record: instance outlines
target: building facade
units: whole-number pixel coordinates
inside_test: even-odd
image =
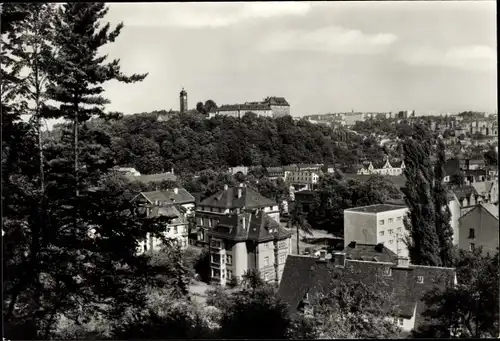
[[[279,284],[287,258],[291,251],[291,232],[286,231],[273,219],[261,210],[251,213],[246,212],[228,215],[221,218],[214,228],[207,231],[209,241],[211,276],[212,281],[223,286],[240,283],[244,274],[249,270],[258,270],[264,281]]]
[[[246,112],[252,112],[259,116],[270,117],[275,118],[290,115],[290,106],[286,99],[282,97],[267,97],[264,101],[260,102],[246,102],[242,104],[224,105],[220,106],[211,116],[216,115],[224,115],[233,117],[238,118],[242,117]]]
[[[305,186],[307,190],[313,190],[318,185],[320,177],[322,176],[322,171],[305,170],[301,170],[296,171],[292,171],[286,172],[285,179],[285,183],[292,185]]]
[[[459,247],[462,249],[471,251],[477,247],[482,247],[483,254],[493,255],[497,253],[499,249],[499,213],[498,206],[491,204],[486,204],[482,203],[476,205],[461,217],[459,223]]]
[[[170,218],[170,222],[165,225],[163,236],[170,239],[179,244],[182,248],[186,248],[188,244],[188,216],[194,214],[194,197],[182,188],[175,188],[171,190],[162,191],[142,192],[131,200],[136,206],[137,213],[145,217],[157,217],[162,216]],[[158,251],[162,248],[162,240],[149,234],[148,234],[145,240],[141,241],[139,247],[139,252]]]
[[[265,213],[279,224],[280,212],[278,203],[261,195],[261,194],[243,185],[232,187],[226,185],[223,190],[205,199],[199,203],[196,209],[196,221],[198,233],[196,243],[203,245],[208,245],[208,237],[207,232],[215,227],[224,216],[246,212],[260,211]]]
[[[398,176],[402,175],[405,168],[404,161],[392,162],[392,164],[387,160],[384,162],[370,162],[363,165],[361,169],[357,170],[359,175],[365,175],[376,174],[383,175]]]
[[[408,211],[407,207],[402,205],[383,204],[373,205],[348,209],[344,210],[344,248],[352,242],[367,244],[382,244],[399,256],[404,257],[408,257],[408,249],[404,241],[408,233],[405,229],[403,220]]]

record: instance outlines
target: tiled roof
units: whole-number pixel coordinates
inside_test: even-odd
[[[380,213],[389,211],[402,209],[407,208],[407,207],[403,205],[383,204],[375,204],[377,205],[373,205],[358,207],[352,208],[344,210],[345,211],[359,212],[372,213]]]
[[[177,176],[173,174],[169,173],[164,173],[162,174],[154,174],[135,176],[131,176],[127,175],[128,178],[133,181],[134,180],[145,183],[158,182],[170,180],[168,181],[177,181]]]
[[[163,216],[170,218],[177,218],[182,216],[178,209],[173,205],[169,205],[165,206],[156,206],[152,207],[150,213],[150,217],[154,217]]]
[[[192,195],[183,188],[178,188],[176,194],[173,189],[160,191],[142,192],[140,194],[153,203],[157,201],[168,204],[174,203],[179,204],[194,203],[195,199]]]
[[[266,168],[266,170],[268,173],[280,173],[284,172],[284,168],[282,167],[270,167]]]
[[[243,241],[247,240],[263,242],[264,241],[276,239],[285,239],[290,237],[292,233],[285,230],[275,221],[264,212],[259,211],[252,213],[245,212],[245,213],[222,216],[216,226],[207,232],[210,236],[238,241]]]
[[[224,105],[220,105],[222,106],[218,108],[218,111],[233,111],[238,110],[242,111],[263,110],[271,110],[269,104],[263,103],[246,103],[244,104]]]
[[[373,161],[372,164],[375,170],[376,169],[382,169],[386,162],[385,160],[381,161]]]
[[[211,207],[226,208],[259,208],[270,206],[276,206],[277,203],[265,197],[248,187],[231,187],[209,197],[202,201],[199,205]],[[238,199],[238,190],[241,190],[241,197]]]
[[[285,98],[281,97],[269,97],[268,102],[271,105],[286,106],[290,106],[288,102],[287,102]]]
[[[472,186],[479,195],[484,196],[488,196],[491,190],[494,185],[494,181],[485,181],[481,182],[476,182],[472,183]]]
[[[359,260],[375,261],[384,262],[396,262],[398,255],[383,245],[383,244],[376,245],[372,244],[362,244],[354,242],[351,242],[343,251],[348,259]]]
[[[499,217],[499,210],[498,206],[495,205],[490,203],[481,203],[480,205],[488,212],[492,215],[498,219]]]
[[[290,312],[295,313],[306,293],[312,295],[336,287],[337,279],[333,279],[331,275],[332,268],[336,268],[343,272],[343,278],[349,275],[352,279],[366,283],[376,283],[379,279],[379,274],[387,267],[391,268],[391,276],[384,277],[388,285],[380,288],[395,295],[395,300],[399,305],[399,316],[410,318],[416,305],[417,308],[416,326],[424,319],[420,316],[426,308],[421,300],[424,295],[435,286],[444,286],[453,282],[455,278],[455,270],[451,268],[430,267],[410,265],[406,267],[397,267],[396,263],[388,262],[376,262],[352,260],[346,259],[346,268],[334,267],[332,260],[321,261],[316,258],[293,255],[289,255],[287,258],[278,293],[285,302],[289,304]],[[423,283],[417,283],[417,276],[423,276]]]
[[[474,188],[475,187],[469,186],[462,186],[464,187],[459,187],[452,189],[453,193],[454,193],[458,200],[462,200],[465,198],[471,198],[469,197],[473,194],[477,194],[477,193]]]

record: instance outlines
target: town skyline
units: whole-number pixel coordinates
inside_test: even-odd
[[[125,26],[116,42],[104,51],[112,58],[120,58],[125,72],[150,72],[146,80],[125,90],[124,85],[112,83],[106,85],[106,94],[111,100],[110,110],[117,110],[128,114],[166,109],[178,110],[179,102],[178,94],[183,86],[188,93],[189,107],[194,109],[196,102],[212,99],[219,105],[261,100],[267,96],[282,96],[290,102],[293,116],[349,111],[383,111],[414,110],[425,113],[473,110],[491,112],[497,111],[496,86],[495,11],[494,2],[465,2],[460,2],[362,3],[351,2],[313,3],[173,3],[111,4],[106,20],[113,25],[123,21]]]

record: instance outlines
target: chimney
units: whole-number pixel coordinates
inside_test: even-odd
[[[178,188],[176,188],[178,187],[174,188],[174,194],[178,194]]]
[[[408,257],[398,257],[396,263],[397,261],[397,267],[406,268],[408,268],[410,263]]]
[[[171,174],[174,174],[174,168],[172,166],[171,170]]]
[[[227,190],[228,189],[228,185],[226,183],[224,186],[224,190]]]
[[[242,197],[242,188],[240,187],[238,187],[237,197],[240,198]]]
[[[335,266],[338,267],[345,267],[346,261],[346,254],[343,252],[335,252],[332,256],[333,261]]]

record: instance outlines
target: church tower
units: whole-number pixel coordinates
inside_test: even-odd
[[[182,90],[180,93],[180,113],[186,113],[188,109],[187,96],[187,92],[186,92],[183,87]]]

